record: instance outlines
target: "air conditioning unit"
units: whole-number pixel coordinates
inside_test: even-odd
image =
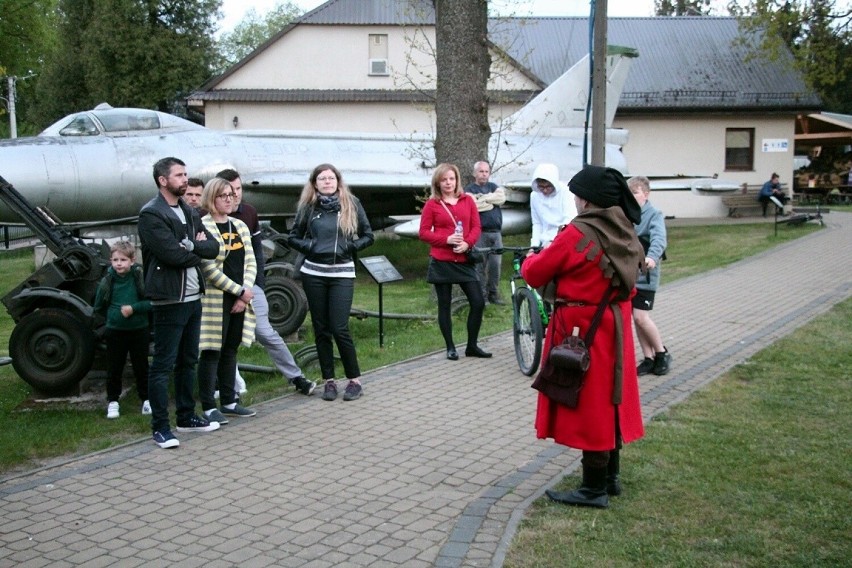
[[[369,59],[369,75],[375,75],[384,76],[389,75],[388,68],[387,59]]]

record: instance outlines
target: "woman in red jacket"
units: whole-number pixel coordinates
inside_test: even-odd
[[[465,356],[487,358],[493,356],[477,345],[485,303],[475,267],[466,255],[477,241],[481,232],[480,220],[475,200],[461,189],[459,168],[451,164],[439,164],[434,171],[431,184],[431,197],[423,207],[418,237],[430,245],[430,261],[427,273],[427,281],[435,286],[438,303],[438,324],[446,344],[448,360],[458,360],[458,354],[453,340],[451,311],[452,285],[458,284],[466,296],[469,304],[469,312],[467,322],[467,339]]]
[[[569,183],[579,214],[556,237],[550,246],[524,260],[521,273],[530,286],[539,287],[555,280],[557,292],[555,311],[546,335],[544,358],[548,357],[551,344],[558,344],[577,327],[580,337],[584,337],[605,295],[609,300],[589,349],[591,364],[584,376],[577,406],[572,409],[539,393],[535,426],[538,438],[553,438],[556,443],[583,450],[583,482],[579,489],[568,492],[546,491],[549,498],[562,503],[604,508],[608,506],[608,495],[620,495],[619,468],[619,451],[622,445],[641,438],[644,433],[636,369],[631,320],[631,298],[634,294],[634,284],[644,257],[643,249],[636,236],[633,225],[640,220],[641,210],[621,174],[614,169],[587,165]]]

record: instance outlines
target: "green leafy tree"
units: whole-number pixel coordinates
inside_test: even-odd
[[[0,0],[0,80],[0,91],[5,99],[0,107],[0,116],[5,116],[8,109],[8,84],[7,77],[14,77],[16,89],[16,109],[17,125],[19,134],[34,133],[37,129],[27,118],[29,108],[35,92],[35,80],[40,75],[45,59],[56,39],[55,26],[55,11],[57,0]],[[7,137],[9,132],[8,121],[4,120],[0,124],[0,136]]]
[[[831,0],[751,0],[747,2],[730,2],[729,7],[731,13],[742,18],[743,29],[746,33],[760,30],[764,32],[760,49],[774,59],[784,46],[792,52],[795,66],[803,75],[806,81],[823,99],[826,110],[843,113],[852,113],[852,100],[848,97],[852,87],[852,44],[850,34],[852,14],[848,3]]]
[[[88,102],[85,96],[86,92],[83,68],[79,56],[82,50],[82,34],[77,31],[84,29],[94,9],[93,0],[80,0],[76,1],[60,0],[58,7],[57,38],[55,49],[50,53],[38,82],[39,87],[33,114],[35,119],[43,128],[69,112],[82,110]]]
[[[278,4],[264,15],[259,15],[255,9],[250,9],[232,31],[222,34],[218,44],[220,60],[217,64],[217,69],[220,73],[230,66],[238,62],[276,34],[302,14],[302,9],[288,0]]]
[[[655,14],[658,16],[696,16],[709,15],[711,11],[710,5],[712,0],[655,0]]]
[[[216,56],[213,37],[222,0],[59,0],[58,47],[46,68],[39,86],[39,118],[46,124],[68,113],[92,107],[102,101],[116,106],[134,106],[170,112],[180,111],[180,100],[211,76]]]

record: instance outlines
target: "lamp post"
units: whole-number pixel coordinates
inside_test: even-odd
[[[15,84],[16,76],[7,76],[8,96],[8,108],[10,124],[10,138],[17,138],[16,112],[15,101]]]

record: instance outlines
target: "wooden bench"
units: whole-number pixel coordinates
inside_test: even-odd
[[[739,191],[726,194],[722,196],[722,204],[728,208],[728,216],[732,217],[755,216],[762,215],[763,209],[763,204],[758,201],[758,198],[762,185],[747,185],[743,184],[743,189]],[[786,185],[781,183],[781,188],[786,194]],[[772,212],[771,208],[766,211]]]

